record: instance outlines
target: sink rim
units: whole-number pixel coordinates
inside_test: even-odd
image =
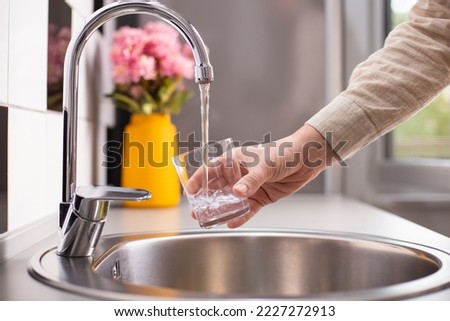
[[[31,276],[47,285],[73,293],[100,299],[127,300],[143,300],[151,298],[182,299],[220,300],[225,299],[259,299],[294,300],[394,300],[411,298],[441,290],[450,286],[450,254],[441,249],[423,244],[372,235],[342,232],[335,232],[316,230],[247,228],[236,230],[219,229],[215,230],[191,230],[138,233],[121,233],[106,235],[102,237],[93,256],[86,258],[64,258],[56,255],[56,247],[43,249],[35,254],[28,263],[28,270]],[[298,236],[325,239],[334,239],[350,241],[365,241],[400,247],[415,252],[422,252],[431,260],[438,265],[438,270],[426,276],[405,282],[369,289],[313,294],[305,296],[283,296],[277,297],[238,295],[219,294],[175,289],[156,286],[142,285],[112,279],[102,275],[94,270],[98,262],[122,246],[130,242],[151,239],[198,237],[210,237],[215,235],[224,236],[237,235],[241,236],[250,235],[254,237],[261,236]],[[70,276],[65,280],[43,266],[50,257],[54,261],[59,261],[58,265],[75,265],[75,269],[82,269],[89,272],[88,282],[75,276]]]

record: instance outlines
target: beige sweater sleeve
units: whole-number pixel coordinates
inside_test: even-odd
[[[325,137],[329,140],[330,145],[334,147],[340,142],[346,142],[343,148],[336,151],[342,159],[348,158],[356,152],[411,116],[423,107],[440,92],[450,84],[450,0],[419,0],[410,13],[409,21],[399,26],[389,34],[383,48],[371,55],[367,60],[356,67],[352,74],[348,88],[310,119],[306,122],[315,128]]]

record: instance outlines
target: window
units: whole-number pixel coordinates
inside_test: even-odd
[[[403,124],[396,128],[388,138],[388,157],[394,159],[400,160],[409,159],[436,160],[441,159],[450,160],[450,87],[448,87],[425,108]],[[416,2],[416,0],[390,0],[390,29],[407,20],[409,11]]]

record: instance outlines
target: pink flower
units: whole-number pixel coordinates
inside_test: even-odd
[[[71,31],[69,27],[64,27],[58,30],[58,26],[54,24],[49,24],[48,37],[48,84],[52,86],[61,83],[63,78],[63,74],[65,54],[69,43],[71,38]]]
[[[139,73],[141,77],[147,80],[150,80],[155,78],[156,76],[156,72],[155,67],[156,61],[154,57],[142,55],[140,57],[139,66],[140,70]]]
[[[194,64],[191,58],[186,57],[180,54],[177,55],[173,54],[171,55],[167,55],[160,60],[160,72],[162,76],[172,77],[173,76],[180,76],[185,78],[192,79],[193,77],[193,70]]]
[[[149,63],[140,58],[143,56],[144,41],[146,36],[142,29],[127,27],[121,27],[115,34],[113,40],[114,44],[111,50],[111,59],[113,63],[113,78],[116,83],[124,85],[139,81],[143,73],[141,69],[141,61],[144,61],[145,67],[145,75],[154,74],[149,72]]]
[[[176,30],[164,23],[160,22],[152,23],[154,22],[146,24],[145,29],[149,37],[149,38],[145,48],[147,54],[153,55],[159,62],[159,72],[161,76],[170,77],[175,76],[191,79],[193,78],[193,71],[194,63],[190,52],[190,48],[186,44],[182,45],[179,40],[179,36]]]
[[[179,35],[177,31],[172,27],[165,23],[161,22],[148,22],[144,27],[144,29],[147,34],[154,35],[161,35],[165,37],[169,43],[178,43],[179,41]]]
[[[170,100],[170,97],[160,95],[161,86],[169,86],[168,84],[175,83],[177,91],[186,91],[182,80],[193,78],[194,63],[190,49],[187,44],[181,44],[178,32],[167,24],[160,22],[150,22],[142,28],[123,27],[117,30],[113,39],[113,45],[110,52],[113,79],[116,85],[115,93],[128,96],[134,100],[136,104],[131,103],[133,111],[137,110],[136,105],[144,105],[155,104],[150,108],[154,111],[167,112],[165,104],[176,110],[180,110],[173,107],[174,99]]]
[[[138,82],[142,78],[146,80],[152,80],[156,78],[158,74],[163,77],[176,77],[178,76],[189,79],[193,78],[193,71],[194,63],[191,55],[187,53],[189,49],[186,44],[182,45],[179,40],[179,36],[176,30],[164,23],[160,22],[149,22],[143,29],[127,27],[122,27],[115,33],[113,46],[111,50],[111,59],[113,63],[113,75],[114,81],[118,84],[126,85]]]

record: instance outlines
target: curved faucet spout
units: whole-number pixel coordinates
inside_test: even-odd
[[[194,74],[196,83],[208,83],[213,81],[213,70],[210,64],[206,48],[200,36],[194,27],[177,13],[155,1],[121,0],[102,8],[93,14],[76,37],[72,38],[66,53],[64,68],[63,106],[64,120],[63,175],[63,192],[59,215],[60,237],[57,254],[62,256],[77,257],[91,256],[100,237],[109,207],[109,202],[113,200],[128,200],[139,201],[148,199],[151,195],[148,191],[142,190],[107,187],[77,187],[76,180],[77,139],[78,95],[78,77],[80,57],[85,45],[94,32],[107,21],[122,16],[132,14],[145,14],[155,16],[170,24],[178,30],[187,42],[192,50],[195,63]]]
[[[76,144],[77,136],[78,92],[78,74],[80,57],[86,43],[93,33],[101,26],[108,21],[121,16],[133,14],[145,14],[155,16],[168,23],[178,30],[189,45],[192,50],[195,62],[194,75],[196,83],[208,83],[213,81],[213,69],[210,63],[206,47],[202,39],[195,28],[186,20],[174,11],[156,1],[122,0],[101,8],[92,15],[78,35],[71,40],[66,53],[64,71],[63,105],[64,119],[64,133],[63,188],[62,205],[69,203],[72,199],[76,189],[76,162],[77,148]]]

